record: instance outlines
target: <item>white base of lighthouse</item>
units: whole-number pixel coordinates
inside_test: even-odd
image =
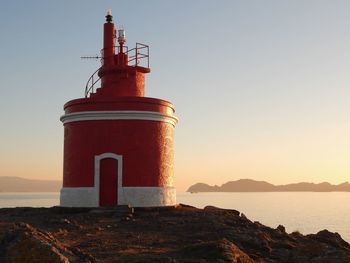
[[[172,206],[176,204],[176,189],[173,187],[119,187],[118,190],[118,205],[129,205],[133,207],[139,207]],[[99,189],[95,187],[62,187],[60,195],[60,206],[69,207],[98,207],[100,202],[99,201]]]

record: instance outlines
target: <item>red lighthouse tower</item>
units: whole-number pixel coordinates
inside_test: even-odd
[[[89,79],[85,92],[85,97],[69,101],[64,106],[65,114],[60,118],[64,125],[64,163],[63,186],[61,190],[60,206],[79,207],[112,206],[126,204],[138,207],[145,206],[161,206],[174,205],[176,201],[176,194],[173,184],[173,134],[177,119],[174,115],[174,106],[169,102],[159,99],[144,97],[144,84],[145,74],[150,72],[148,61],[148,46],[137,43],[136,48],[128,49],[125,45],[125,31],[121,28],[117,31],[112,19],[112,13],[108,11],[104,27],[103,48],[101,52],[102,65]],[[94,87],[99,84],[101,85],[95,91]],[[114,45],[117,38],[119,45]]]

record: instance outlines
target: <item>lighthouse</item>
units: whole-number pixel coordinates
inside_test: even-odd
[[[64,127],[64,147],[63,186],[60,193],[60,205],[68,207],[91,207],[125,205],[130,205],[136,207],[161,206],[171,206],[176,204],[176,192],[173,185],[174,167],[174,151],[173,147],[174,129],[178,120],[174,114],[175,110],[173,104],[167,101],[160,99],[145,97],[145,74],[150,73],[149,62],[149,46],[137,42],[135,48],[129,49],[126,45],[125,30],[121,27],[117,28],[113,21],[112,13],[108,11],[103,28],[103,48],[101,52],[101,66],[89,79],[85,89],[85,97],[68,101],[64,106],[64,115],[60,118]]]

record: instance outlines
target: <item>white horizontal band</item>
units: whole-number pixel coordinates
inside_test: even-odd
[[[168,114],[164,113],[149,111],[84,111],[80,112],[70,113],[63,115],[60,119],[64,124],[72,122],[82,121],[99,120],[146,120],[166,122],[172,124],[175,128],[175,126],[178,121],[177,117],[173,115]]]
[[[167,206],[171,206],[176,204],[176,191],[174,187],[119,187],[118,190],[118,205],[129,205],[135,207]],[[94,187],[64,187],[61,189],[60,200],[60,206],[71,207],[99,207],[99,202],[96,196],[98,190]]]

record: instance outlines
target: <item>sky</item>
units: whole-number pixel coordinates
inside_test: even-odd
[[[63,113],[63,104],[72,99],[83,97],[86,81],[99,66],[99,60],[81,60],[80,56],[99,54],[102,44],[102,30],[106,10],[111,7],[116,25],[124,25],[129,46],[133,47],[136,41],[150,45],[150,65],[152,72],[146,76],[146,96],[165,99],[174,103],[179,121],[175,131],[175,185],[180,192],[197,182],[220,185],[228,181],[243,178],[268,181],[277,185],[302,181],[316,183],[326,181],[337,184],[350,180],[350,15],[350,2],[346,0],[270,0],[168,1],[160,0],[138,1],[74,1],[14,0],[0,2],[0,90],[0,176],[16,176],[39,179],[61,179],[63,162],[63,127],[59,119]]]

